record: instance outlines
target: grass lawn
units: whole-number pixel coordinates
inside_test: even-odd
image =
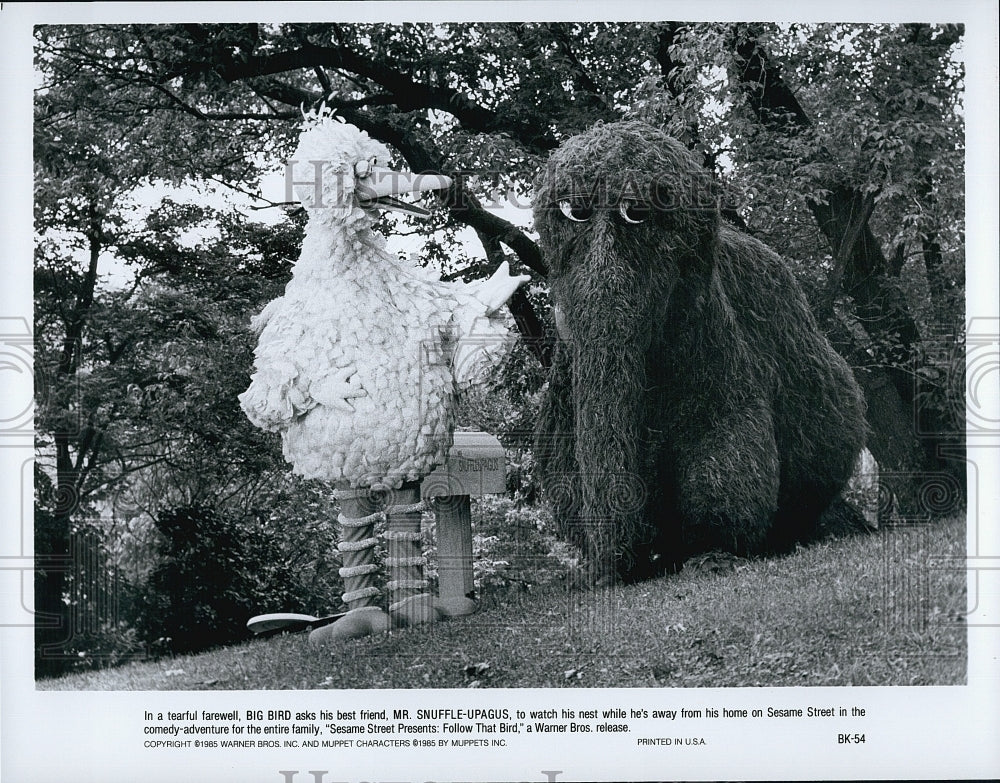
[[[476,687],[700,687],[838,685],[952,685],[966,682],[966,588],[964,519],[948,519],[922,525],[886,529],[876,534],[816,544],[786,557],[686,569],[681,574],[634,585],[590,592],[570,591],[560,585],[487,597],[478,613],[470,617],[351,642],[320,652],[308,648],[305,633],[262,639],[199,654],[145,662],[37,682],[39,690],[140,690]]]

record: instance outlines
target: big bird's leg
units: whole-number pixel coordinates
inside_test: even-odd
[[[377,511],[369,490],[339,489],[336,494],[342,506],[339,520],[341,527],[341,541],[338,548],[342,559],[340,574],[343,578],[345,591],[343,601],[349,608],[347,614],[335,623],[315,629],[310,633],[309,643],[314,646],[320,646],[334,640],[355,638],[389,630],[389,618],[377,604],[381,590],[375,585],[375,575],[380,568],[375,562],[374,551],[378,540],[375,534],[375,522],[383,516]]]
[[[419,485],[411,482],[392,493],[393,504],[386,509],[387,525],[388,555],[386,563],[389,570],[390,580],[387,586],[392,600],[389,611],[394,624],[402,626],[423,624],[438,619],[434,597],[426,591],[428,584],[424,574],[425,559],[422,554],[421,513],[425,505],[421,502]]]

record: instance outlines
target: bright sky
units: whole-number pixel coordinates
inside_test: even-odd
[[[178,203],[194,203],[205,204],[220,210],[237,210],[253,220],[270,226],[283,220],[283,211],[277,207],[254,209],[265,204],[235,190],[213,183],[206,186],[187,185],[178,187],[163,183],[140,187],[130,195],[129,202],[134,208],[123,211],[132,216],[132,223],[137,226],[167,196]],[[118,288],[128,285],[133,278],[133,271],[109,252],[100,257],[99,272],[107,286]],[[521,228],[528,229],[532,221],[529,205],[523,199],[513,202],[505,200],[484,206]],[[261,193],[268,201],[280,203],[287,200],[283,167],[276,166],[261,180]],[[425,239],[423,234],[391,235],[388,240],[389,251],[408,255],[421,252]],[[464,228],[457,235],[468,256],[483,257],[483,249],[474,231],[470,228]],[[192,247],[212,235],[212,228],[194,226],[181,237]]]

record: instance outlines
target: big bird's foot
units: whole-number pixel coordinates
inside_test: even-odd
[[[359,638],[365,636],[388,631],[390,623],[389,617],[380,607],[361,607],[352,610],[333,624],[314,629],[309,636],[309,644],[313,647],[322,647],[334,641]]]
[[[417,595],[404,600],[390,607],[390,615],[394,627],[405,627],[421,625],[432,622],[471,615],[477,610],[478,605],[475,600],[464,597],[458,597],[441,599],[428,595]]]

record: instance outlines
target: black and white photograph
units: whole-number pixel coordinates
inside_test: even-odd
[[[1000,312],[998,308],[996,8],[972,1],[950,9],[886,4],[741,8],[732,5],[366,2],[317,4],[4,4],[4,244],[12,282],[3,302],[3,650],[3,780],[120,781],[569,780],[989,778],[1000,775],[998,633],[997,447],[1000,443]]]

